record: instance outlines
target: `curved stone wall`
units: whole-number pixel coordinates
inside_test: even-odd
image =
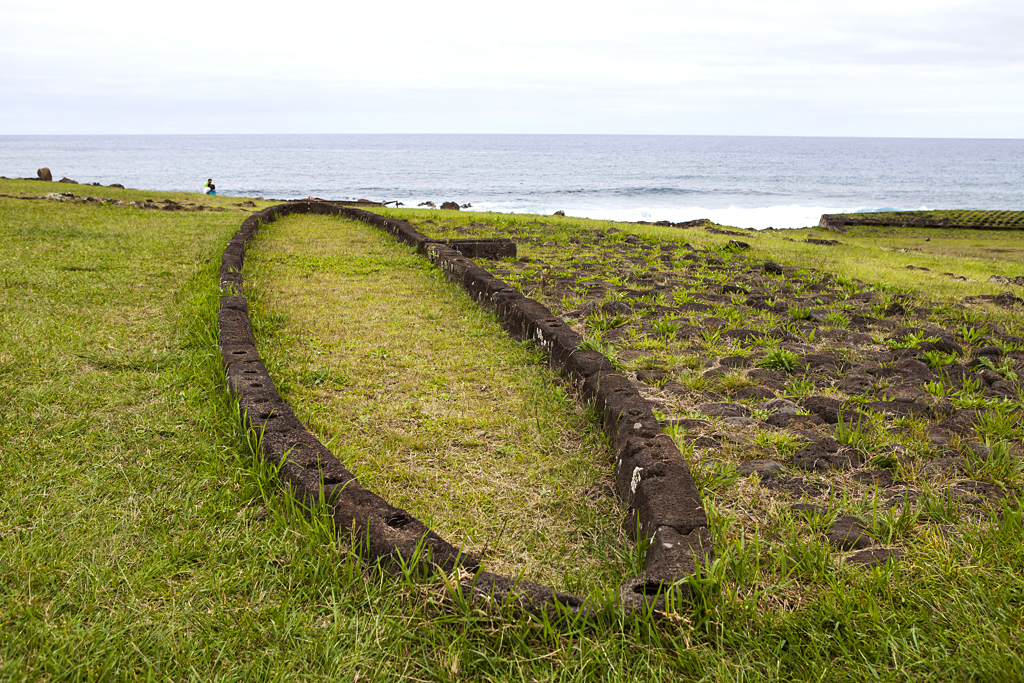
[[[229,391],[236,397],[247,428],[260,435],[260,456],[278,469],[279,477],[302,502],[327,504],[339,533],[354,532],[363,542],[367,558],[388,565],[420,558],[424,566],[447,573],[459,572],[463,592],[478,598],[503,602],[509,599],[528,611],[584,609],[584,599],[543,586],[480,571],[478,561],[441,538],[415,517],[362,487],[352,473],[299,421],[279,395],[257,351],[247,309],[241,273],[246,244],[263,224],[293,213],[312,213],[361,220],[384,230],[429,258],[450,280],[462,284],[476,302],[494,312],[503,328],[515,339],[533,341],[546,351],[549,365],[578,387],[583,399],[595,401],[615,457],[615,487],[618,497],[629,507],[628,528],[636,531],[636,541],[648,544],[642,574],[626,583],[620,592],[624,608],[635,608],[655,600],[654,608],[662,606],[665,587],[699,571],[712,552],[705,512],[686,462],[670,438],[662,432],[649,402],[598,352],[577,348],[582,340],[566,322],[473,262],[470,255],[493,257],[514,254],[516,246],[508,240],[461,240],[449,243],[429,239],[407,222],[323,201],[307,200],[276,205],[249,216],[225,248],[219,274],[222,296],[218,318],[220,346]]]

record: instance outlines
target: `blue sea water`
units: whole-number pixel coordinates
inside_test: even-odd
[[[220,194],[254,197],[396,200],[413,207],[424,201],[470,203],[477,210],[548,214],[560,209],[571,215],[620,220],[677,221],[705,218],[740,227],[800,227],[817,224],[821,213],[860,211],[956,208],[1024,210],[1024,140],[574,135],[164,135],[156,136],[0,136],[0,176],[34,176],[38,167],[49,167],[57,179],[64,175],[80,182],[119,183],[140,189],[200,191],[207,177],[213,178]]]

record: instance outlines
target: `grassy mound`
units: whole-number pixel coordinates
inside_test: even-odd
[[[958,210],[921,210],[919,211],[901,211],[827,215],[822,217],[821,227],[841,228],[845,226],[885,226],[946,228],[950,227],[975,230],[1017,230],[1024,229],[1024,211]]]

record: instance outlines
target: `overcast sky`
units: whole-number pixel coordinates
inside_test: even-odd
[[[415,2],[193,2],[0,0],[0,134],[153,133],[612,133],[952,137],[1024,137],[1024,0],[863,0],[843,2],[783,0],[619,1]]]

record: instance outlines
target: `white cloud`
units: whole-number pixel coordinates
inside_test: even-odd
[[[657,132],[668,133],[999,136],[1024,137],[1024,48],[1018,37],[1024,28],[1024,5],[1018,2],[802,2],[601,2],[579,3],[529,0],[513,4],[453,2],[324,3],[198,2],[146,4],[112,1],[83,4],[59,0],[38,6],[1,0],[0,13],[0,132],[481,132]]]

